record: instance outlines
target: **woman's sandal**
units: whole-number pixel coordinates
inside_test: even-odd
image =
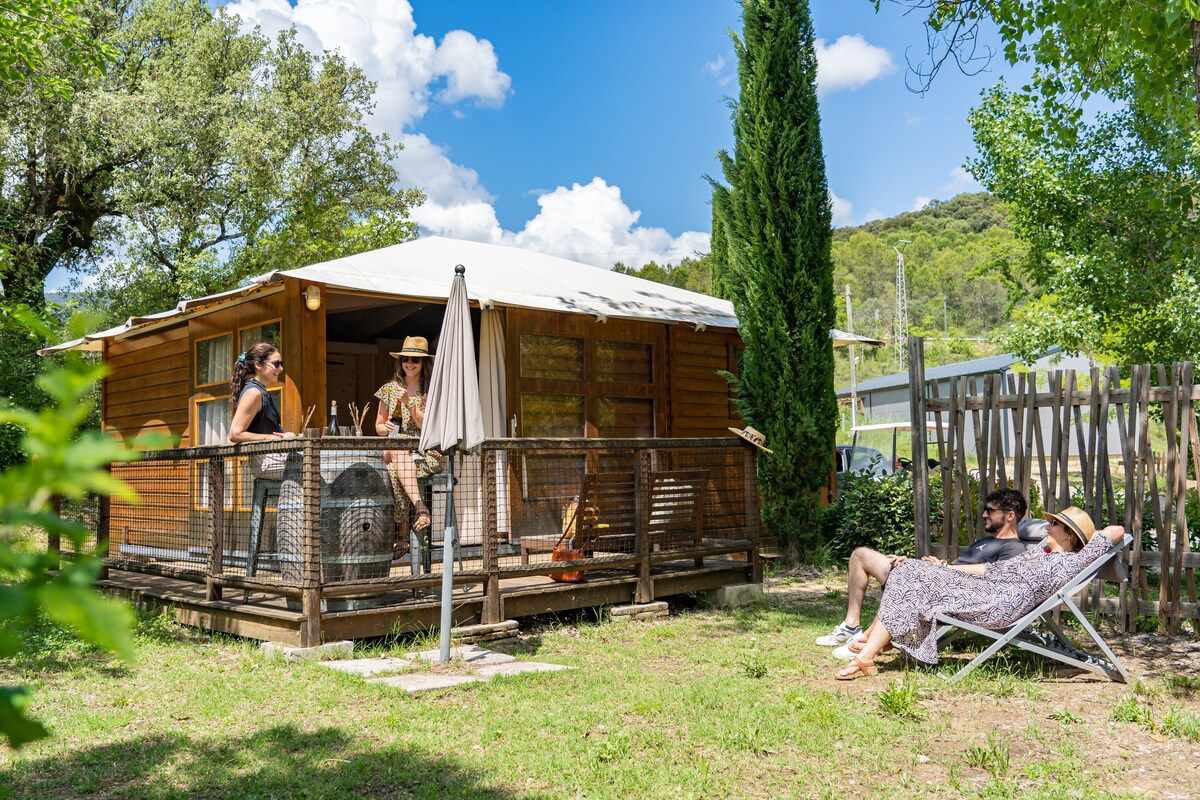
[[[413,524],[413,530],[419,532],[423,532],[431,527],[431,517],[427,511],[418,512]]]
[[[873,676],[877,673],[877,666],[872,662],[865,662],[855,655],[848,663],[845,669],[854,668],[852,672],[844,674],[840,670],[835,676],[836,680],[844,681]]]

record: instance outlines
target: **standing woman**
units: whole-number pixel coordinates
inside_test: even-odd
[[[419,436],[424,423],[426,398],[432,373],[432,360],[426,338],[411,336],[404,339],[402,350],[390,354],[398,360],[392,380],[382,386],[375,394],[379,401],[375,425],[378,436]],[[388,451],[385,455],[391,477],[394,497],[395,519],[402,535],[407,533],[410,503],[417,513],[412,525],[413,530],[422,532],[429,528],[431,521],[429,511],[420,495],[418,479],[441,473],[447,460],[441,452],[432,449],[424,452],[408,451]],[[404,541],[403,535],[398,541],[398,545]]]
[[[296,438],[294,433],[284,431],[281,425],[279,411],[267,388],[277,385],[283,370],[283,362],[278,351],[271,344],[259,343],[238,356],[230,383],[230,400],[234,407],[229,438],[232,443],[275,441]],[[252,474],[256,477],[278,480],[282,479],[288,453],[257,454],[251,461]]]

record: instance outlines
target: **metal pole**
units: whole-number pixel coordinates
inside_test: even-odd
[[[852,428],[857,426],[857,403],[855,347],[852,343],[849,347],[850,371],[851,415]],[[845,289],[846,306],[848,333],[854,334],[854,329],[851,302],[851,293],[849,284],[846,284]]]
[[[439,661],[443,664],[449,662],[452,619],[453,566],[457,535],[454,502],[454,488],[453,465],[455,448],[450,448],[448,452],[447,500],[446,523],[443,535],[443,566],[440,626],[440,640]]]

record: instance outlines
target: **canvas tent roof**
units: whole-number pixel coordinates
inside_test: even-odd
[[[416,299],[445,300],[457,263],[467,268],[469,298],[481,305],[506,306],[591,315],[600,320],[611,318],[689,324],[697,328],[739,326],[731,302],[554,256],[514,247],[433,236],[318,264],[260,275],[238,289],[183,301],[172,310],[127,320],[124,324],[38,351],[42,354],[70,349],[100,351],[104,340],[128,334],[144,326],[162,323],[219,304],[271,289],[287,279],[318,283],[334,288]],[[851,344],[882,345],[880,341],[835,330],[830,334],[836,346]]]
[[[251,292],[256,286],[292,279],[321,283],[329,287],[393,295],[415,299],[445,299],[457,264],[466,266],[470,299],[484,305],[507,306],[590,315],[601,320],[610,318],[691,324],[696,327],[738,327],[731,302],[561,258],[514,247],[438,237],[423,237],[413,241],[296,269],[277,271],[259,276],[248,287],[183,302],[173,310],[149,317],[131,318],[126,324],[41,351],[73,349],[100,350],[99,340],[118,336],[140,326],[184,314],[223,299]]]

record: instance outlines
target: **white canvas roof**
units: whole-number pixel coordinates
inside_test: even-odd
[[[456,264],[464,264],[469,298],[483,305],[508,306],[590,315],[602,321],[607,318],[685,323],[698,327],[737,327],[738,321],[728,301],[549,255],[513,247],[439,237],[423,237],[413,241],[297,269],[277,271],[255,278],[253,284],[269,284],[288,278],[320,283],[329,287],[393,295],[406,298],[444,300],[448,295]],[[245,288],[180,303],[177,309],[150,317],[131,318],[127,324],[46,349],[41,353],[70,349],[100,350],[100,340],[124,334],[141,325],[166,319],[249,290]]]

